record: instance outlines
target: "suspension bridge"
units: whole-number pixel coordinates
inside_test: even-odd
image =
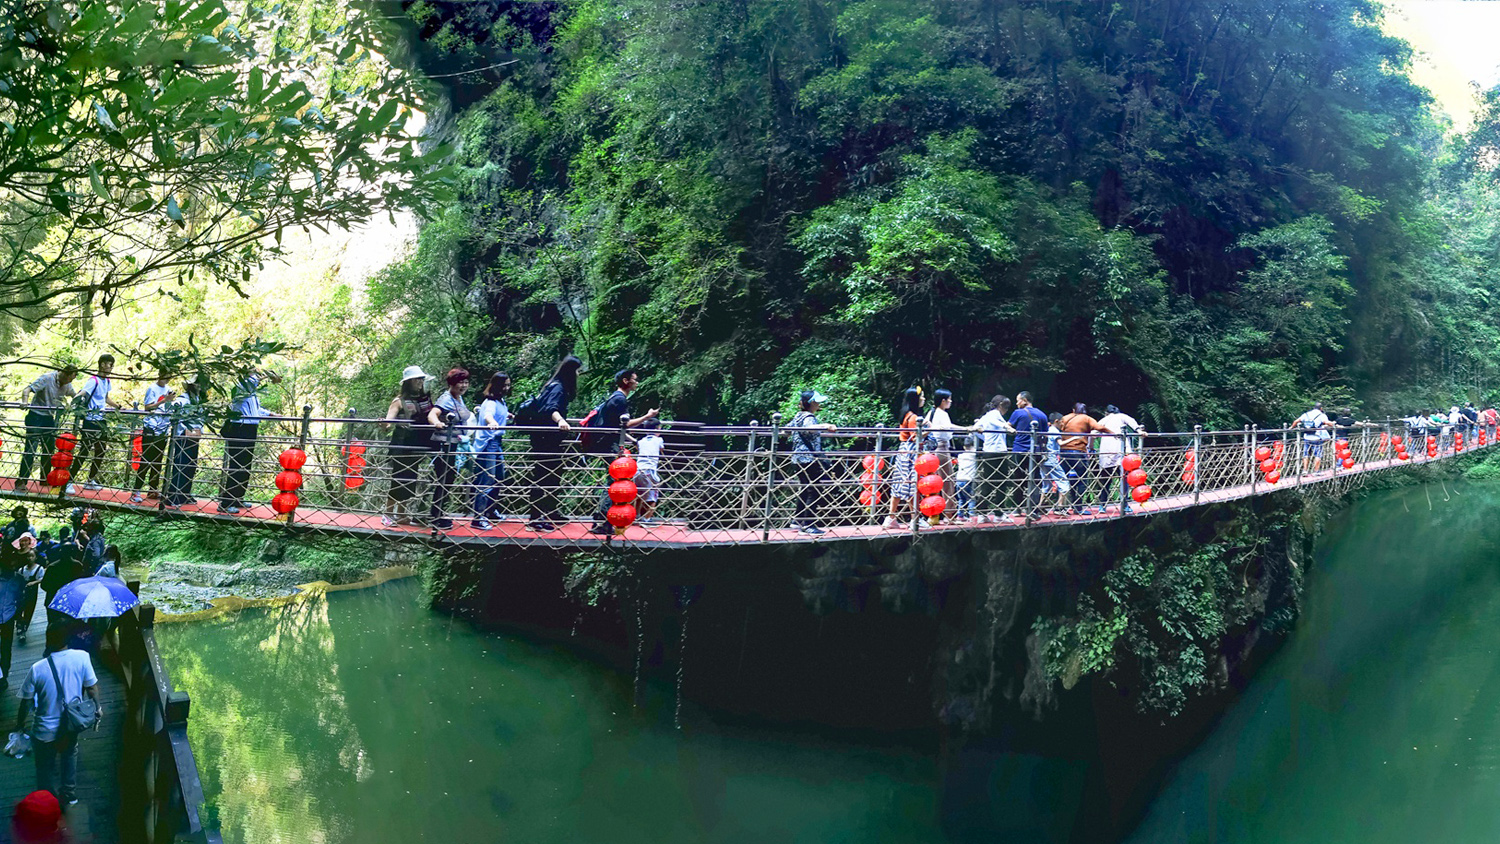
[[[207,429],[192,437],[168,428],[165,447],[142,448],[141,430],[148,413],[115,410],[106,415],[97,474],[75,424],[32,439],[32,478],[16,479],[27,441],[23,406],[0,403],[0,485],[0,498],[62,508],[81,506],[172,520],[203,520],[269,530],[463,546],[625,547],[644,550],[851,541],[894,536],[1033,529],[1137,517],[1319,485],[1341,489],[1381,472],[1438,461],[1495,445],[1496,430],[1482,425],[1410,430],[1400,421],[1366,422],[1318,437],[1300,428],[1173,432],[1130,435],[1038,433],[1037,451],[977,455],[978,475],[967,490],[973,506],[961,508],[955,481],[958,452],[918,429],[907,433],[911,454],[903,465],[901,432],[880,426],[824,433],[816,480],[809,483],[778,416],[768,424],[719,426],[677,421],[662,423],[658,497],[648,519],[644,500],[633,501],[637,518],[608,535],[593,532],[613,455],[584,454],[566,439],[556,451],[533,451],[528,434],[558,430],[511,426],[502,431],[503,467],[487,478],[476,471],[478,455],[462,451],[409,453],[389,444],[396,421],[363,418],[276,417],[262,420],[252,450],[238,458],[225,452],[244,446]],[[538,531],[527,520],[538,465],[551,468],[560,515]],[[1049,466],[1045,445],[1050,437],[1086,437],[1089,445],[1071,477]],[[296,468],[295,507],[283,513],[274,505],[286,472],[282,456],[293,448],[306,457]],[[218,502],[236,470],[243,473],[243,505],[232,512]],[[634,452],[640,429],[620,430],[618,451]],[[71,481],[52,485],[40,476],[65,465]],[[924,489],[890,505],[903,482]],[[174,468],[191,471],[168,499]],[[932,493],[943,500],[935,517],[922,512]],[[185,465],[179,440],[191,438],[191,467]],[[455,465],[451,478],[433,468],[446,459]],[[815,524],[822,533],[804,531],[798,521]],[[444,507],[433,519],[434,492]]]

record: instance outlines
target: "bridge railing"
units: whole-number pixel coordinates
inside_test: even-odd
[[[1336,459],[1334,443],[1297,428],[1175,432],[1128,435],[1037,433],[1032,451],[964,454],[968,432],[874,427],[823,432],[816,456],[797,449],[802,434],[773,419],[770,424],[718,426],[672,421],[663,423],[661,452],[653,484],[658,501],[646,504],[648,477],[639,476],[638,521],[612,541],[640,544],[721,544],[809,540],[819,536],[800,527],[839,533],[930,530],[959,525],[976,528],[1119,518],[1284,488],[1358,479],[1365,471],[1397,465],[1392,436],[1412,436],[1400,421],[1362,422],[1335,435],[1349,444],[1350,468]],[[496,540],[572,544],[606,537],[586,532],[603,509],[607,465],[620,446],[637,455],[645,429],[601,432],[605,454],[581,453],[575,428],[565,436],[554,427],[509,426],[498,433],[500,451],[476,454],[470,445],[405,447],[399,437],[428,439],[405,422],[362,418],[271,418],[260,421],[254,441],[228,439],[212,427],[193,437],[171,429],[159,437],[140,434],[150,414],[123,411],[106,413],[102,425],[63,424],[81,436],[70,465],[71,485],[54,488],[36,480],[0,494],[212,518],[270,520],[280,453],[295,446],[307,453],[297,508],[284,520],[286,527],[403,537],[428,534],[466,541]],[[0,478],[17,476],[27,440],[24,407],[0,404]],[[935,525],[921,511],[926,485],[914,469],[920,456],[934,455],[944,511]],[[1149,500],[1134,501],[1119,460],[1121,453],[1138,455],[1152,492]],[[32,426],[30,440],[45,466],[31,465],[32,479],[46,477],[55,433]],[[1280,480],[1272,487],[1254,455],[1260,445],[1273,449]],[[1432,430],[1441,458],[1454,453],[1452,430]],[[1428,460],[1424,446],[1409,449],[1413,462]],[[460,428],[470,442],[485,430]],[[1477,445],[1471,432],[1463,445]]]

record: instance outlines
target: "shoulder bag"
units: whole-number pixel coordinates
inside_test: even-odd
[[[101,716],[97,703],[91,697],[81,696],[64,702],[58,731],[68,733],[80,733],[98,726]],[[59,700],[64,700],[65,692],[51,654],[46,657],[57,687]]]

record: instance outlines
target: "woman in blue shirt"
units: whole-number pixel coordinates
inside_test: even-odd
[[[475,508],[475,526],[483,530],[490,526],[488,519],[497,518],[498,486],[507,477],[503,456],[503,430],[509,419],[509,410],[505,400],[510,395],[512,388],[511,378],[505,372],[496,372],[490,379],[476,412],[479,429],[473,443],[478,472]]]

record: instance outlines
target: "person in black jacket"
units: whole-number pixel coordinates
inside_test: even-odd
[[[563,459],[562,447],[564,438],[570,431],[567,415],[569,403],[577,393],[577,376],[582,363],[576,356],[568,355],[559,364],[553,375],[537,396],[523,424],[537,427],[528,432],[532,451],[532,486],[530,498],[531,510],[528,528],[535,531],[550,531],[556,528],[555,522],[561,520],[557,495]],[[554,425],[557,430],[543,429]]]
[[[638,370],[627,368],[615,373],[614,390],[599,408],[599,427],[612,432],[616,431],[623,417],[625,428],[636,428],[647,420],[658,417],[660,409],[652,408],[640,417],[630,418],[629,396],[639,385]],[[613,535],[614,530],[606,521],[606,515],[612,503],[607,492],[611,478],[606,474],[598,507],[594,515],[594,526],[591,533],[608,536]],[[603,439],[600,452],[604,459],[606,466],[615,459],[618,436],[612,433]]]

